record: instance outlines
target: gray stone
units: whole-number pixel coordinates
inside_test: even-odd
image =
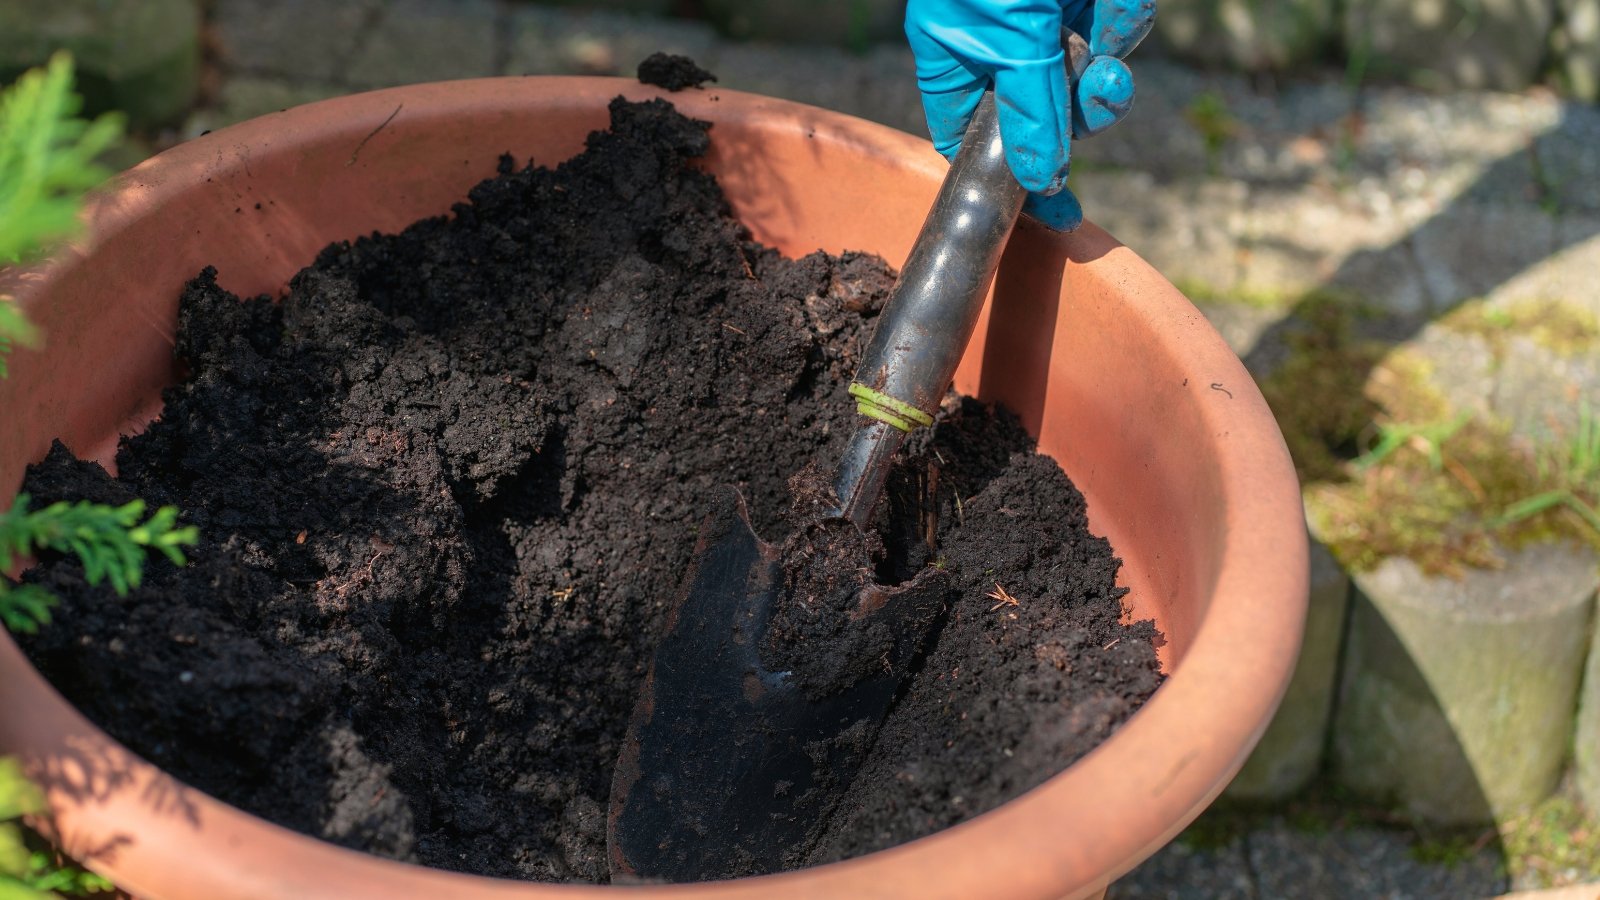
[[[1250,832],[1246,840],[1249,861],[1257,883],[1257,897],[1341,900],[1348,898],[1454,898],[1487,897],[1501,893],[1507,886],[1496,852],[1479,852],[1452,864],[1420,862],[1415,851],[1416,837],[1402,832],[1366,827],[1297,830],[1278,818]]]
[[[1394,232],[1394,220],[1381,219],[1351,197],[1332,192],[1272,188],[1253,190],[1240,234],[1241,252],[1240,291],[1251,296],[1292,298],[1318,287],[1335,286],[1359,294],[1371,304],[1407,316],[1427,311],[1429,297],[1403,235]]]
[[[1353,54],[1367,54],[1369,72],[1376,75],[1400,75],[1430,87],[1459,87],[1516,91],[1531,85],[1539,75],[1555,13],[1551,0],[1474,0],[1468,3],[1457,0],[1351,0],[1345,7],[1345,42]]]
[[[514,10],[509,22],[510,46],[503,72],[510,75],[578,74],[591,75],[634,75],[639,61],[657,51],[689,56],[715,72],[713,54],[717,38],[709,26],[699,23],[650,18],[609,11],[580,12],[527,6]]]
[[[775,41],[821,43],[861,50],[873,42],[902,40],[906,0],[763,0],[757,3],[746,0],[702,0],[702,6],[708,18],[727,34],[737,38]]]
[[[1243,841],[1236,840],[1223,847],[1200,849],[1191,846],[1180,837],[1160,850],[1145,862],[1109,887],[1105,900],[1250,900],[1259,896],[1252,879]]]
[[[636,16],[669,16],[679,4],[676,0],[540,0],[566,10],[585,11],[600,11],[610,13],[624,13]]]
[[[873,64],[866,58],[835,48],[820,46],[802,49],[779,44],[727,42],[720,45],[712,64],[719,86],[792,100],[871,119],[880,112],[871,105],[865,86],[874,73]]]
[[[1093,138],[1074,143],[1072,150],[1075,171],[1087,174],[1107,166],[1137,170],[1162,181],[1199,177],[1207,173],[1207,157],[1204,143],[1198,131],[1187,125],[1184,115],[1194,98],[1220,81],[1232,83],[1226,76],[1203,75],[1161,59],[1151,59],[1137,52],[1128,61],[1134,73],[1136,90],[1134,109],[1119,125]]]
[[[191,114],[182,131],[186,138],[193,138],[205,131],[213,130],[252,118],[347,93],[346,88],[330,83],[296,84],[278,80],[239,76],[226,80],[214,105]]]
[[[494,0],[452,0],[448,4],[422,0],[389,0],[351,57],[345,79],[354,86],[375,87],[497,75],[497,6]]]
[[[1186,180],[1158,189],[1152,176],[1137,172],[1103,171],[1076,174],[1071,184],[1082,202],[1086,216],[1127,244],[1181,289],[1201,299],[1224,300],[1238,285],[1241,250],[1238,237],[1250,192],[1245,184],[1230,181]]]
[[[382,5],[381,0],[213,0],[212,23],[221,46],[222,62],[230,71],[257,76],[281,76],[304,82],[330,82],[342,77],[349,58]]]
[[[1388,559],[1373,571],[1353,575],[1357,587],[1333,741],[1334,777],[1353,792],[1379,802],[1392,802],[1414,819],[1441,824],[1479,824],[1515,815],[1547,797],[1556,786],[1570,738],[1597,577],[1596,558],[1588,549],[1546,544],[1510,553],[1504,570],[1470,572],[1461,580],[1427,577],[1410,560]]]
[[[1562,217],[1556,227],[1556,251],[1507,280],[1490,292],[1488,298],[1496,305],[1507,306],[1521,302],[1561,302],[1584,310],[1600,318],[1600,226],[1600,215],[1577,214]]]
[[[862,62],[863,77],[859,116],[927,139],[928,133],[920,92],[915,81],[915,62],[908,48],[889,44],[876,46]]]
[[[1600,107],[1566,103],[1560,107],[1559,120],[1537,136],[1532,145],[1538,164],[1538,188],[1547,195],[1562,216],[1577,215],[1600,215],[1600,154],[1594,151],[1600,144]]]
[[[1600,819],[1600,617],[1595,624],[1596,635],[1592,638],[1585,673],[1577,720],[1574,746],[1575,750],[1574,770],[1578,793],[1584,805],[1594,818]]]
[[[1600,0],[1559,0],[1562,22],[1552,39],[1553,65],[1569,96],[1591,103],[1600,102]]]
[[[1207,65],[1220,65],[1251,72],[1282,71],[1316,61],[1337,35],[1333,4],[1318,0],[1170,0],[1160,5],[1158,25],[1152,34],[1162,48],[1180,59]]]
[[[1256,348],[1262,337],[1285,319],[1288,314],[1285,310],[1268,308],[1242,303],[1191,297],[1191,301],[1235,353],[1242,358],[1249,356]]]
[[[1344,632],[1345,613],[1348,607],[1350,579],[1323,545],[1313,540],[1311,548],[1309,609],[1300,655],[1283,700],[1272,722],[1241,771],[1225,791],[1224,798],[1249,803],[1267,803],[1284,800],[1306,787],[1321,767],[1336,683],[1336,673]]]
[[[1452,414],[1470,413],[1483,420],[1492,420],[1496,412],[1495,399],[1498,382],[1499,361],[1493,348],[1483,336],[1459,331],[1437,323],[1427,325],[1416,338],[1406,343],[1405,347],[1413,357],[1426,362],[1428,370],[1427,384],[1443,396]]]
[[[200,64],[199,34],[201,21],[198,0],[142,0],[138,2],[107,3],[102,0],[10,0],[0,5],[0,83],[8,82],[25,69],[42,64],[57,50],[70,50],[76,61],[76,88],[85,98],[89,113],[116,110],[125,113],[133,124],[143,126],[163,125],[178,119],[192,104],[198,91]]]
[[[1509,279],[1548,257],[1556,249],[1556,218],[1535,206],[1514,207],[1474,203],[1455,203],[1420,226],[1412,238],[1426,284],[1436,309],[1445,309],[1469,299],[1485,296]]]
[[[1421,314],[1432,314],[1437,310],[1434,299],[1427,287],[1411,239],[1406,239],[1380,247],[1359,249],[1347,256],[1326,283],[1358,297],[1365,305],[1404,317],[1415,317]]]
[[[1591,349],[1568,354],[1540,345],[1523,335],[1511,335],[1505,341],[1499,361],[1498,380],[1493,398],[1494,411],[1510,425],[1514,433],[1541,442],[1556,441],[1562,447],[1577,429],[1582,411],[1581,401],[1588,399],[1590,412],[1600,414],[1600,405],[1594,401],[1600,397],[1600,352]]]

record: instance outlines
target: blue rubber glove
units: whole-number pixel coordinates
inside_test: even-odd
[[[1072,231],[1082,223],[1083,214],[1077,199],[1067,189],[1071,139],[1093,136],[1115,124],[1131,109],[1134,91],[1131,73],[1121,59],[1143,39],[1154,23],[1155,0],[908,0],[905,28],[913,52],[928,125],[937,150],[953,161],[972,115],[985,89],[994,89],[1002,139],[1012,171],[1030,195],[1024,211],[1055,230]],[[1065,26],[1088,41],[1089,62],[1074,83],[1069,84],[1067,54],[1063,51],[1061,29]]]

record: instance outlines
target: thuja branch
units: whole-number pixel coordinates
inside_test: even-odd
[[[181,547],[194,545],[198,537],[195,527],[178,525],[178,509],[165,505],[146,517],[146,502],[137,499],[117,507],[84,501],[55,503],[38,510],[29,510],[30,496],[19,494],[10,510],[0,515],[0,569],[8,570],[19,561],[46,550],[73,555],[79,560],[90,585],[107,582],[121,595],[140,585],[147,555],[161,554],[178,566],[187,563]],[[0,579],[0,618],[9,629],[30,633],[47,623],[54,600],[46,591],[30,585],[14,585]]]

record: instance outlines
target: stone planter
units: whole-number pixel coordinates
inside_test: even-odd
[[[1511,816],[1547,797],[1556,786],[1567,756],[1597,581],[1596,559],[1589,550],[1554,544],[1533,546],[1510,555],[1504,570],[1471,572],[1462,580],[1428,577],[1410,560],[1388,559],[1371,572],[1358,574],[1333,743],[1334,776],[1341,784],[1374,801],[1396,803],[1402,812],[1421,821],[1444,825],[1481,824]]]
[[[1574,745],[1576,779],[1580,798],[1591,814],[1600,817],[1600,617],[1596,618],[1595,635],[1591,640],[1583,682]]]
[[[1430,87],[1453,87],[1515,91],[1531,85],[1540,75],[1554,18],[1554,3],[1549,0],[1353,0],[1345,6],[1344,21],[1345,43],[1353,57],[1365,59],[1365,69],[1372,74],[1405,77]]]
[[[1185,0],[1161,5],[1158,26],[1152,34],[1159,45],[1178,58],[1202,64],[1252,72],[1281,71],[1314,62],[1323,51],[1331,46],[1336,32],[1334,5],[1324,0]]]
[[[1242,770],[1225,791],[1224,798],[1246,804],[1267,804],[1288,798],[1308,786],[1321,769],[1337,683],[1337,670],[1344,638],[1351,580],[1326,548],[1313,540],[1310,549],[1310,592],[1305,634],[1293,676],[1275,717]]]

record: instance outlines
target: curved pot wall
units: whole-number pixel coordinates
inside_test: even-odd
[[[1294,665],[1305,608],[1306,545],[1297,483],[1272,416],[1240,363],[1194,308],[1146,263],[1092,224],[1067,237],[1024,224],[1010,243],[989,309],[957,377],[958,389],[1010,405],[1089,497],[1091,522],[1120,552],[1136,616],[1153,616],[1169,641],[1161,651],[1171,679],[1121,731],[1075,766],[1002,808],[912,844],[844,863],[759,879],[675,888],[630,888],[628,896],[1053,898],[1094,894],[1171,839],[1227,784],[1268,722]],[[446,211],[509,150],[547,165],[577,153],[587,132],[606,125],[606,102],[619,93],[637,100],[662,93],[626,80],[512,78],[414,86],[341,98],[260,118],[186,143],[124,174],[92,207],[90,236],[43,272],[0,274],[0,292],[14,293],[49,336],[48,357],[21,349],[0,389],[0,487],[11,491],[53,438],[110,462],[117,434],[149,421],[173,372],[170,356],[180,286],[206,264],[218,266],[221,285],[239,294],[274,293],[325,244]],[[0,753],[18,754],[46,787],[65,847],[137,895],[153,898],[578,897],[621,889],[519,884],[427,870],[361,855],[268,825],[157,772],[83,719],[38,677],[9,638],[0,634]],[[714,121],[712,154],[706,161],[757,238],[791,254],[855,249],[903,261],[946,168],[926,142],[836,113],[729,91],[689,91],[668,97],[689,115]]]

